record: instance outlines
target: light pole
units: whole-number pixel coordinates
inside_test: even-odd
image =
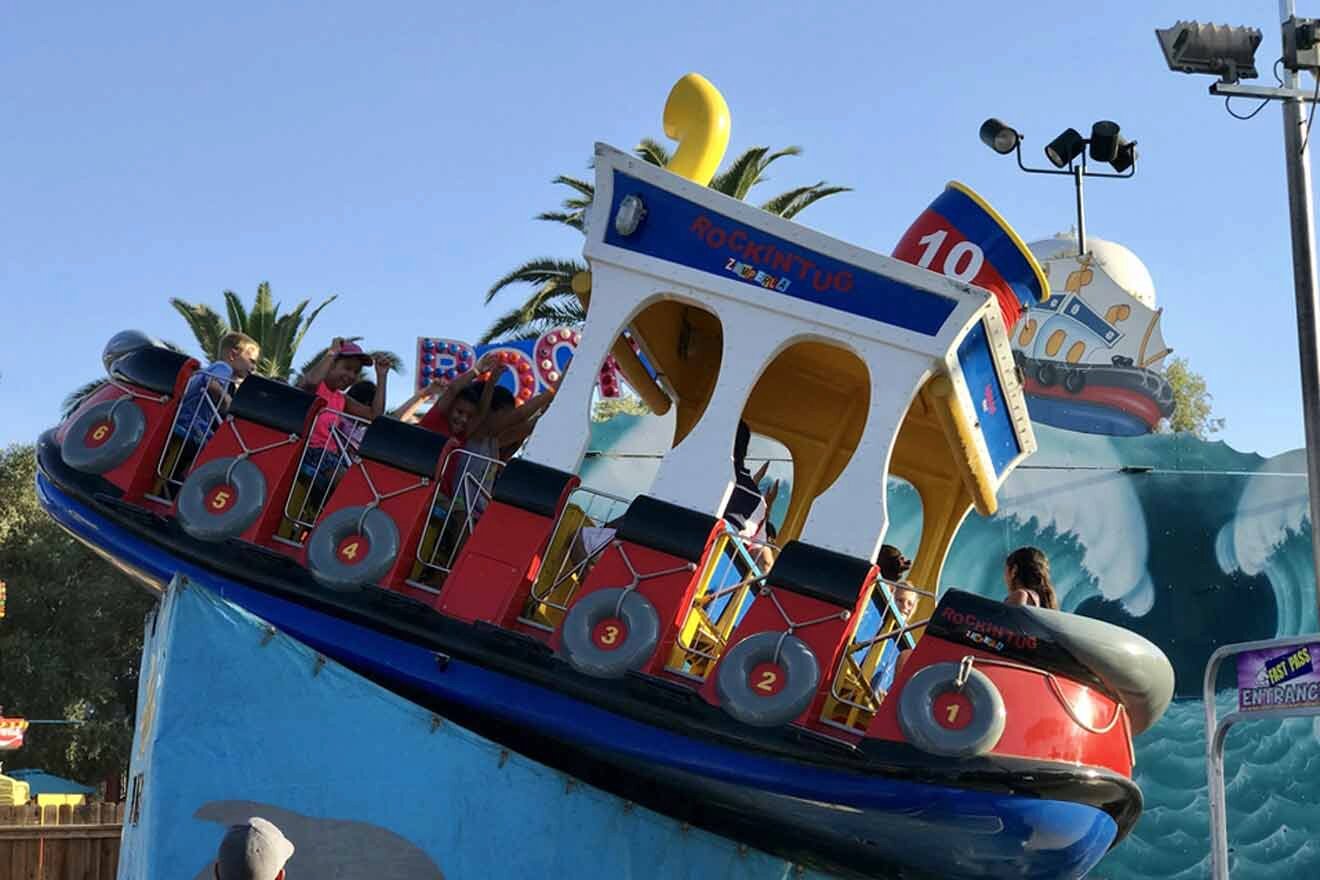
[[[1024,172],[1036,174],[1068,175],[1074,178],[1075,189],[1079,256],[1086,254],[1086,242],[1083,182],[1085,177],[1129,178],[1135,175],[1137,154],[1135,141],[1129,142],[1119,134],[1119,126],[1112,121],[1102,120],[1093,124],[1090,138],[1085,138],[1073,128],[1066,129],[1044,148],[1044,153],[1054,168],[1032,168],[1024,163],[1021,152],[1022,135],[998,119],[986,119],[980,129],[980,138],[989,148],[1002,155],[1015,153],[1018,166]],[[1116,173],[1093,171],[1086,166],[1088,153],[1093,160],[1110,164]]]
[[[1170,69],[1181,72],[1219,75],[1220,79],[1209,87],[1212,95],[1283,102],[1284,139],[1303,406],[1313,559],[1315,570],[1320,573],[1320,358],[1317,343],[1320,338],[1320,311],[1318,307],[1314,243],[1314,215],[1311,192],[1308,123],[1303,112],[1304,103],[1314,102],[1320,92],[1320,44],[1316,20],[1296,18],[1293,0],[1279,0],[1284,54],[1280,60],[1285,70],[1282,87],[1242,86],[1238,79],[1258,76],[1253,58],[1263,36],[1256,28],[1220,26],[1183,21],[1156,33]],[[1317,92],[1298,89],[1298,71],[1309,70],[1317,79]],[[1316,583],[1317,612],[1320,616],[1320,577]]]
[[[1183,21],[1156,33],[1170,69],[1190,73],[1206,73],[1221,76],[1210,88],[1210,94],[1261,99],[1262,103],[1273,100],[1283,101],[1284,138],[1306,447],[1309,504],[1314,571],[1320,575],[1320,437],[1320,359],[1316,356],[1320,327],[1317,321],[1316,275],[1309,151],[1309,124],[1302,115],[1304,102],[1315,102],[1320,95],[1320,43],[1316,21],[1296,18],[1293,0],[1279,0],[1283,48],[1282,65],[1287,71],[1278,88],[1240,85],[1238,79],[1258,76],[1253,59],[1263,35],[1255,28],[1219,26]],[[1207,766],[1211,828],[1211,872],[1214,880],[1228,880],[1227,819],[1222,761],[1222,736],[1226,734],[1228,718],[1214,724],[1213,675],[1225,646],[1215,653],[1206,674],[1207,702]],[[1318,79],[1315,93],[1298,90],[1298,71],[1308,70]],[[1316,582],[1317,609],[1320,614],[1320,576]]]

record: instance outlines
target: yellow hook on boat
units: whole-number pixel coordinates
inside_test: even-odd
[[[671,90],[664,107],[663,124],[666,136],[678,142],[678,146],[667,166],[668,170],[704,186],[708,184],[717,170],[727,149],[731,127],[730,113],[724,97],[707,79],[696,73],[689,73],[680,79]]]

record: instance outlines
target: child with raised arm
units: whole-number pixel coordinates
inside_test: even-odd
[[[409,421],[419,406],[428,399],[436,398],[430,409],[416,424],[422,427],[450,438],[457,438],[460,443],[466,439],[472,425],[483,420],[493,398],[494,384],[476,385],[476,393],[468,393],[481,376],[502,366],[496,357],[488,352],[471,368],[450,381],[438,378],[417,392],[391,414],[400,420]],[[486,385],[491,389],[489,395],[483,395]]]
[[[303,472],[313,476],[328,492],[328,484],[347,463],[341,460],[347,451],[347,443],[337,435],[336,428],[344,414],[369,421],[384,412],[389,365],[383,360],[374,360],[355,342],[336,337],[327,351],[300,380],[299,387],[314,392],[327,403],[315,422],[309,438]],[[363,369],[375,365],[376,386],[372,402],[368,405],[347,396],[346,391],[356,382]]]
[[[504,462],[530,433],[536,419],[553,398],[556,389],[550,388],[519,406],[511,392],[497,383],[505,364],[494,362],[490,367],[489,376],[479,388],[473,383],[460,392],[450,410],[451,442],[460,443],[465,455],[453,456],[462,462],[446,469],[446,483],[452,483],[455,492],[462,490],[469,508],[479,515],[484,508],[484,498],[474,489],[477,484],[488,489],[497,470],[496,463]]]

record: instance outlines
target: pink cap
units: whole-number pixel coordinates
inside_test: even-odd
[[[346,341],[341,344],[337,357],[355,357],[365,362],[366,366],[373,366],[373,359],[361,346],[354,342]]]

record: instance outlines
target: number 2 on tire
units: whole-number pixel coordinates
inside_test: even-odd
[[[755,685],[757,689],[767,692],[772,692],[777,684],[778,678],[777,674],[772,671],[763,671],[759,682]]]

